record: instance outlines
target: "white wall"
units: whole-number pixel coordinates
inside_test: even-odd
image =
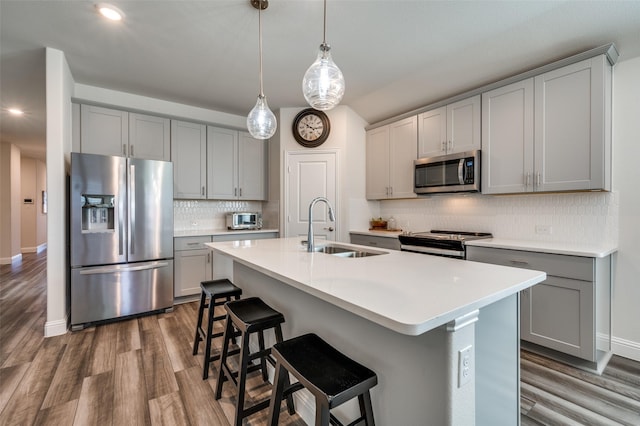
[[[48,243],[47,266],[47,314],[44,333],[45,337],[63,334],[67,332],[68,304],[67,290],[68,286],[67,231],[67,185],[66,178],[70,163],[72,120],[71,100],[74,81],[63,52],[50,48],[46,48],[46,126],[47,148],[46,156],[48,191],[48,224],[47,237]]]
[[[0,264],[9,264],[14,261],[21,259],[20,242],[20,235],[21,223],[20,208],[21,202],[20,177],[21,162],[20,151],[18,147],[9,143],[0,143]]]
[[[614,352],[640,361],[640,312],[638,305],[640,301],[640,230],[640,190],[638,186],[640,179],[640,169],[638,163],[640,156],[640,57],[617,63],[614,69],[613,114],[613,188],[619,195],[619,250],[615,259],[614,270],[613,318]]]
[[[44,248],[46,241],[46,215],[42,210],[43,199],[42,196],[42,191],[46,190],[46,165],[41,161],[37,159],[25,157],[21,157],[21,195],[20,202],[22,223],[21,224],[21,236],[20,243],[22,253],[32,252],[36,252]],[[31,199],[34,203],[30,204],[24,203],[24,199]]]
[[[316,148],[305,148],[298,144],[293,137],[292,124],[296,114],[305,108],[284,108],[279,111],[279,132],[273,137],[278,137],[279,145],[279,158],[283,165],[286,153],[303,151],[309,153],[326,150],[337,151],[337,183],[336,218],[338,222],[336,240],[341,241],[349,241],[349,231],[360,224],[351,222],[354,215],[353,211],[358,210],[362,204],[368,204],[363,200],[365,183],[364,162],[365,142],[366,138],[364,128],[368,124],[347,106],[339,106],[326,112],[331,124],[331,128],[329,136],[323,144]],[[286,199],[284,192],[284,184],[286,177],[284,167],[280,167],[280,211],[285,212],[284,204]],[[281,214],[280,222],[281,235],[285,235],[284,214]]]

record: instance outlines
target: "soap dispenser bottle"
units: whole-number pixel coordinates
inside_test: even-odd
[[[388,219],[387,224],[387,229],[390,230],[396,230],[397,228],[397,226],[396,219],[392,216]]]

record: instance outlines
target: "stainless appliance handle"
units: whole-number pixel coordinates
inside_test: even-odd
[[[407,251],[428,254],[442,255],[447,256],[459,258],[464,259],[464,251],[450,250],[442,249],[431,247],[408,245],[401,244],[401,251]]]
[[[464,184],[464,163],[465,159],[461,159],[459,160],[458,169],[458,176],[459,184]]]
[[[118,240],[119,254],[121,257],[124,253],[124,230],[123,215],[122,206],[118,205],[116,211],[118,217],[114,219],[118,224]],[[124,165],[120,163],[119,172],[119,176],[121,177],[125,175],[124,170]],[[121,200],[118,196],[113,202],[117,202]]]
[[[135,227],[136,223],[135,201],[136,197],[135,188],[135,165],[130,165],[130,172],[129,207],[129,234],[130,250],[130,254],[135,254]]]
[[[81,270],[79,275],[85,275],[106,274],[120,272],[127,272],[147,270],[156,269],[168,266],[168,262],[151,262],[153,263],[136,264],[132,266],[128,265],[123,265],[107,266],[98,268],[94,268],[86,270]]]

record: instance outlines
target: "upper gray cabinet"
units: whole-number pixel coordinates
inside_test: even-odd
[[[480,94],[435,109],[424,112],[418,115],[418,158],[428,157],[480,149],[481,143],[481,132],[480,128],[481,116],[480,110],[481,102]]]
[[[267,143],[263,140],[254,139],[249,133],[217,127],[208,126],[207,133],[207,198],[223,200],[267,200],[266,186],[267,180],[266,166],[267,156]]]
[[[175,120],[171,120],[172,156],[174,167],[174,198],[179,199],[206,199],[206,126],[201,124]]]
[[[366,198],[371,200],[380,199],[413,198],[417,196],[413,190],[413,169],[417,151],[417,116],[412,116],[405,119],[367,131],[366,144]]]
[[[171,161],[170,142],[170,120],[165,118],[135,113],[114,109],[88,105],[80,105],[80,152],[107,155],[146,159]]]
[[[129,113],[129,157],[166,161],[171,161],[170,139],[170,120],[166,118],[136,113]]]
[[[482,102],[482,193],[489,194],[553,191],[599,190],[611,190],[611,92],[612,70],[604,54],[518,82],[483,93]]]

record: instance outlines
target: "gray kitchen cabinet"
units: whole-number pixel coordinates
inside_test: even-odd
[[[211,236],[198,236],[194,237],[179,237],[174,239],[174,296],[178,297],[195,295],[200,293],[200,282],[212,279],[212,254],[209,248],[203,244],[207,242],[211,242]]]
[[[395,234],[392,236],[387,237],[385,236],[367,235],[355,233],[350,233],[350,243],[355,244],[368,246],[389,249],[396,250],[400,250],[400,242],[398,238]]]
[[[467,246],[467,260],[545,271],[547,275],[547,280],[521,292],[521,324],[520,335],[522,340],[587,361],[585,365],[599,370],[603,363],[607,363],[611,349],[611,276],[611,256],[597,258],[554,254],[482,247]]]
[[[414,162],[417,158],[417,117],[413,116],[396,122],[367,131],[366,146],[366,198],[370,200],[408,198],[413,198],[417,195],[413,192],[414,185],[413,172]]]
[[[267,145],[265,141],[256,139],[246,132],[208,126],[207,131],[207,198],[225,200],[266,200],[267,170],[266,166],[267,156]]]
[[[481,104],[480,94],[428,111],[418,114],[418,158],[438,156],[451,153],[464,152],[481,148],[481,133],[480,128],[481,116],[480,112]]]
[[[170,140],[170,119],[166,118],[143,114],[135,113],[129,113],[129,156],[133,158],[140,158],[164,161],[171,161]]]
[[[513,83],[482,94],[482,144],[481,171],[482,193],[487,194],[512,193],[526,192],[531,186],[532,178],[534,143],[533,135],[534,101],[533,78]]]
[[[533,77],[482,94],[482,192],[486,194],[556,191],[595,190],[611,190],[611,104],[612,70],[604,54]]]
[[[206,194],[207,159],[206,154],[206,126],[201,124],[175,120],[171,120],[171,156],[174,166],[174,199],[206,199]]]
[[[170,120],[165,118],[90,105],[80,105],[80,137],[79,152],[165,161],[171,161],[170,144]]]
[[[243,241],[260,239],[277,238],[279,232],[247,232],[231,232],[223,234],[185,237],[174,237],[174,297],[192,296],[200,293],[200,283],[207,280],[228,278],[233,281],[233,265],[232,260],[224,256],[217,256],[204,244],[209,242],[232,241]]]
[[[129,150],[129,127],[128,112],[119,110],[89,105],[81,105],[80,110],[80,152],[96,154],[127,157]]]

